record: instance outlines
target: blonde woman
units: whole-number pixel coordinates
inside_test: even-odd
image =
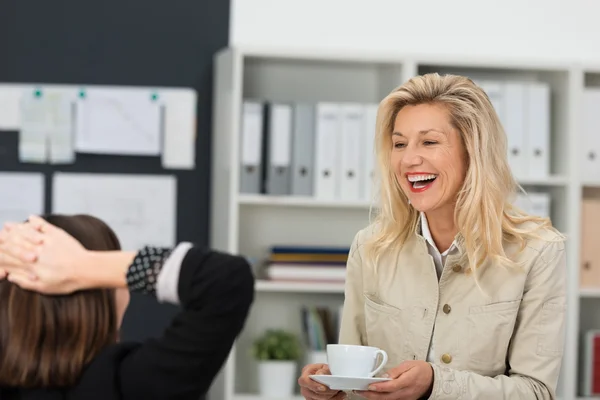
[[[505,133],[487,95],[467,77],[429,74],[414,78],[392,92],[380,104],[377,121],[376,149],[381,180],[381,210],[373,224],[356,235],[349,255],[340,343],[376,346],[385,350],[389,356],[385,374],[392,380],[375,384],[358,394],[368,399],[554,399],[563,352],[566,302],[564,237],[552,227],[549,220],[525,214],[510,204],[518,188],[507,163]],[[310,374],[330,374],[327,364],[313,364],[305,367],[299,381],[305,399],[344,398],[345,393],[331,390],[309,378]]]

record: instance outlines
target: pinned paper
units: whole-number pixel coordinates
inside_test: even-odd
[[[164,168],[177,169],[193,169],[195,165],[196,127],[196,91],[189,89],[167,90],[162,91],[162,100],[165,110],[165,120],[164,145],[162,157],[162,164]]]
[[[0,197],[0,226],[7,222],[19,222],[24,221],[31,215],[39,215],[44,213],[44,175],[40,173],[10,172],[0,173],[0,186],[2,193]]]
[[[75,158],[73,145],[72,104],[73,97],[67,92],[54,89],[46,89],[40,87],[25,90],[21,98],[19,154],[19,159],[23,162],[32,162],[43,163],[48,161],[55,164],[62,164],[73,163]]]
[[[15,131],[19,130],[20,124],[20,101],[22,93],[22,87],[15,85],[2,85],[0,88],[0,130]]]
[[[95,174],[77,173],[56,173],[53,182],[53,212],[70,214],[83,213],[95,216],[103,220],[116,232],[124,250],[135,250],[147,245],[170,247],[175,246],[176,234],[176,179],[172,176],[156,175]]]
[[[76,151],[85,153],[158,156],[161,152],[161,114],[162,108],[158,91],[144,89],[129,89],[113,87],[91,87],[80,89],[76,104],[77,113],[76,132]]]

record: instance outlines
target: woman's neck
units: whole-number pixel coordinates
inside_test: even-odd
[[[445,210],[436,210],[426,213],[427,223],[434,242],[441,254],[448,249],[452,244],[458,232],[454,219],[454,209],[447,209]]]

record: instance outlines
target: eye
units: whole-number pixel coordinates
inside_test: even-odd
[[[428,140],[429,141],[424,141],[424,144],[427,145],[432,145],[437,144],[437,142]]]
[[[400,142],[396,142],[395,144],[394,142],[394,148],[404,148],[405,146],[405,144]]]

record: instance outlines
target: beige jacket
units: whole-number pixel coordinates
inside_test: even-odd
[[[482,267],[478,277],[485,294],[477,286],[464,261],[464,248],[458,239],[458,254],[449,255],[439,281],[424,238],[416,234],[397,252],[381,258],[377,273],[364,257],[362,245],[370,233],[368,227],[357,234],[351,247],[347,268],[347,280],[339,343],[376,346],[385,350],[390,358],[384,370],[398,365],[405,360],[425,360],[431,340],[437,361],[432,364],[434,371],[434,385],[431,399],[511,399],[554,399],[563,353],[566,305],[566,266],[564,242],[532,239],[516,260],[524,263],[524,270],[519,271],[489,264]],[[557,234],[543,230],[540,235],[545,239],[555,239]],[[505,244],[505,250],[512,251],[517,245]]]

